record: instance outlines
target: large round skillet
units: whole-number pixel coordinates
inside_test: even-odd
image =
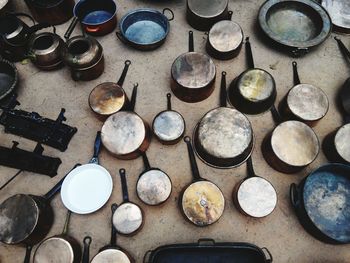
[[[292,204],[295,209],[300,222],[307,231],[315,237],[322,241],[329,243],[340,244],[350,243],[350,166],[341,164],[333,164],[325,165],[315,170],[298,185],[292,184],[290,194]]]

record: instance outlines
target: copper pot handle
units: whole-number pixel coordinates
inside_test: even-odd
[[[293,76],[294,84],[295,86],[300,84],[301,83],[299,75],[298,70],[297,62],[295,61],[292,62],[293,70]]]
[[[92,238],[90,236],[86,236],[83,240],[84,248],[83,250],[82,263],[89,263],[90,246],[92,242]]]
[[[162,12],[164,16],[166,16],[169,22],[170,21],[174,20],[174,12],[169,8],[164,8]],[[165,14],[166,10],[167,11],[171,14],[171,16],[169,19]]]
[[[24,263],[30,263],[30,262],[32,247],[31,245],[27,245],[26,248],[26,252],[24,260]]]

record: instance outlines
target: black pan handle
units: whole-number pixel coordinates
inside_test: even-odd
[[[220,98],[220,106],[223,107],[227,107],[227,94],[226,77],[227,74],[224,70],[221,75],[222,77],[221,76],[221,81]]]
[[[26,252],[24,260],[24,263],[30,263],[30,262],[32,247],[31,245],[27,245],[26,248]]]
[[[171,97],[172,97],[170,93],[167,93],[167,110],[169,111],[173,110],[172,109]]]
[[[129,202],[128,188],[127,183],[126,176],[126,172],[124,168],[121,168],[119,171],[120,176],[121,180],[122,191],[123,197],[123,201],[125,202]]]
[[[112,214],[111,219],[111,235],[110,246],[115,247],[116,247],[117,241],[117,231],[113,224],[113,216],[118,207],[119,206],[115,203],[113,203],[111,207]]]
[[[94,151],[93,156],[89,162],[89,163],[98,164],[99,164],[99,159],[98,157],[100,153],[102,143],[101,138],[101,131],[98,131],[95,138],[94,147]]]
[[[148,250],[145,254],[143,258],[143,263],[149,263],[150,258],[151,254],[153,251],[152,250]]]
[[[248,177],[257,177],[256,173],[255,172],[253,164],[252,157],[249,157],[247,161],[247,167],[248,173]]]
[[[194,151],[192,146],[190,137],[186,136],[184,139],[184,140],[187,145],[189,158],[190,158],[190,161],[192,173],[194,180],[195,181],[199,181],[203,179],[200,176],[198,167],[195,156]]]
[[[249,37],[246,37],[246,52],[248,68],[250,69],[254,69],[255,68],[253,54],[252,55],[252,50],[250,42]]]
[[[61,180],[47,193],[43,196],[47,201],[50,201],[60,190],[63,183],[63,182],[68,174],[76,168],[82,164],[76,164]]]
[[[290,190],[290,197],[291,203],[294,208],[298,208],[299,204],[300,204],[299,199],[299,193],[297,185],[294,182],[292,185],[291,183]]]
[[[64,234],[64,236],[68,234],[69,224],[71,216],[71,211],[69,210],[68,209],[67,213],[64,226],[62,233],[63,236]]]
[[[88,263],[90,262],[89,258],[90,250],[90,246],[92,242],[92,238],[90,236],[86,236],[83,240],[84,248],[83,250],[82,263]]]
[[[174,12],[169,8],[164,8],[162,11],[163,15],[167,17],[168,21],[170,21],[174,20]],[[165,14],[166,10],[167,11],[171,14],[171,16],[169,19]]]
[[[145,169],[145,171],[147,171],[151,169],[151,167],[147,156],[145,152],[141,152],[141,154],[142,156]]]
[[[294,84],[295,86],[301,84],[301,83],[298,71],[298,66],[296,61],[294,61],[292,62],[293,70],[293,76]]]
[[[125,65],[122,73],[117,83],[120,87],[122,87],[124,82],[127,75],[128,70],[130,65],[131,65],[131,61],[130,60],[126,60],[124,63],[124,65]]]
[[[189,52],[194,52],[194,41],[193,32],[191,29],[189,32]]]
[[[77,17],[73,17],[73,19],[66,32],[64,35],[64,37],[66,40],[67,41],[70,37],[76,26],[78,22],[78,18]]]
[[[233,11],[229,10],[231,11],[228,11],[228,19],[226,20],[232,20]]]
[[[129,110],[128,108],[129,111],[134,111],[135,109],[137,95],[138,85],[140,84],[136,83],[135,83],[133,87],[132,95],[131,98],[129,106]]]
[[[348,58],[346,59],[350,59],[350,53],[349,49],[346,48],[346,47],[340,38],[336,37],[333,38],[337,41],[337,42],[340,49],[343,55],[344,55]]]
[[[273,257],[269,250],[265,247],[264,247],[260,249],[264,252],[266,261],[268,263],[272,263],[273,261]],[[268,258],[266,256],[267,254]]]
[[[276,109],[275,105],[271,105],[273,106],[270,109],[270,111],[272,115],[274,122],[278,124],[282,123],[282,121],[283,121],[281,116],[277,109]]]

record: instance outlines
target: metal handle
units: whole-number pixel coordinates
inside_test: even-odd
[[[135,83],[133,87],[132,95],[131,98],[129,106],[129,111],[134,111],[135,109],[137,95],[138,83]]]
[[[265,258],[267,263],[272,263],[273,261],[273,257],[269,250],[265,247],[261,248],[261,249],[265,254]],[[268,258],[266,256],[267,254]]]
[[[227,92],[226,88],[227,90],[226,83],[226,76],[227,74],[224,70],[221,75],[222,75],[221,80],[220,98],[220,106],[223,107],[227,107]]]
[[[122,73],[117,83],[120,87],[122,87],[124,82],[127,75],[128,70],[130,65],[131,65],[131,61],[130,60],[126,60],[124,64],[125,65]]]
[[[246,37],[246,45],[247,61],[248,67],[249,69],[253,69],[255,68],[254,61],[253,57],[252,50],[250,42],[249,37]]]
[[[194,44],[193,31],[189,31],[189,52],[194,52]]]
[[[248,173],[248,177],[257,177],[257,176],[254,169],[253,162],[251,157],[249,157],[247,161],[247,167]]]
[[[66,32],[64,35],[64,37],[67,41],[69,39],[72,33],[78,22],[78,18],[77,17],[73,17],[73,19]]]
[[[201,246],[205,245],[205,243],[211,245],[211,246],[216,244],[214,240],[209,238],[203,238],[198,240],[198,245]]]
[[[86,236],[83,240],[84,248],[83,250],[82,263],[89,263],[90,246],[92,242],[92,238],[90,236]]]
[[[273,119],[275,122],[275,123],[279,124],[283,122],[281,121],[283,121],[281,116],[277,109],[276,109],[275,105],[271,105],[273,106],[270,109],[270,111],[272,115]]]
[[[24,171],[22,170],[20,170],[14,175],[6,182],[0,187],[0,191],[2,190],[12,181],[19,175]]]
[[[162,12],[165,17],[166,15],[165,16],[165,11],[166,11],[170,12],[171,16],[169,19],[167,16],[168,21],[170,21],[174,20],[174,12],[169,8],[164,8]]]
[[[167,93],[167,110],[171,111],[172,109],[171,98],[171,94],[169,93]]]
[[[121,168],[119,171],[120,176],[121,180],[121,184],[123,197],[123,201],[125,202],[129,202],[129,199],[128,190],[126,176],[126,172],[124,168]]]
[[[99,159],[98,157],[100,153],[102,143],[101,136],[101,131],[98,131],[96,135],[94,146],[94,151],[93,156],[89,162],[89,163],[98,164],[99,164]]]
[[[226,20],[232,20],[233,11],[229,10],[231,11],[228,11],[228,19]]]
[[[337,42],[340,49],[343,55],[345,55],[349,60],[350,58],[350,53],[349,49],[346,48],[346,47],[340,38],[336,37],[333,38],[337,41]]]
[[[116,35],[119,40],[123,43],[126,44],[128,44],[128,42],[124,37],[119,31],[116,31]]]
[[[199,181],[203,179],[200,176],[197,163],[195,157],[194,151],[192,146],[190,137],[186,136],[184,139],[184,140],[187,145],[189,158],[190,158],[190,161],[192,173],[194,180],[195,181]]]
[[[117,242],[116,238],[117,240],[117,231],[113,224],[113,216],[118,207],[119,206],[115,203],[113,203],[111,207],[112,212],[111,221],[111,236],[110,245],[114,247],[115,247],[117,243],[115,242]]]
[[[68,233],[69,224],[71,215],[71,211],[69,210],[68,209],[65,222],[64,227],[62,233],[62,235],[67,235]]]
[[[152,250],[148,250],[145,254],[143,258],[143,263],[148,263],[152,252]]]
[[[301,83],[299,75],[298,70],[297,62],[295,61],[292,62],[293,70],[293,76],[294,84],[295,86],[300,84]]]
[[[24,263],[30,263],[30,262],[32,247],[31,245],[27,245],[26,248],[26,252],[24,260]]]
[[[142,156],[145,169],[146,170],[150,170],[151,168],[148,158],[145,152],[141,152],[141,154]]]
[[[296,208],[299,206],[299,197],[298,199],[299,194],[298,189],[295,183],[293,183],[292,185],[291,183],[290,190],[290,197],[291,203],[295,209]]]

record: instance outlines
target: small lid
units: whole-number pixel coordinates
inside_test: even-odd
[[[121,204],[116,210],[113,215],[113,224],[115,228],[119,233],[127,235],[134,233],[136,231],[142,226],[143,218],[142,212],[139,206],[136,205],[128,202],[128,203]]]
[[[287,98],[287,102],[288,106],[292,113],[303,121],[315,121],[320,119],[324,117],[328,111],[329,105],[328,99],[325,93],[321,89],[309,84],[299,84],[291,89],[288,94]]]
[[[184,134],[185,128],[185,123],[183,118],[178,112],[170,110],[166,111],[164,111],[157,115],[153,122],[153,129],[154,133],[156,136],[160,141],[169,142],[175,141],[179,139]]]
[[[350,139],[350,124],[347,124],[343,126],[337,131],[335,138],[335,147],[338,153],[345,161],[350,163],[350,149],[349,145]]]
[[[224,211],[225,203],[224,197],[220,189],[216,185],[211,182],[207,181],[199,181],[194,183],[193,183],[184,191],[182,199],[182,205],[183,211],[186,217],[194,224],[198,226],[205,226],[210,225],[214,223],[219,220],[222,215]]]
[[[313,162],[316,158],[319,152],[319,142],[317,137],[314,131],[307,125],[299,121],[287,121],[282,123],[276,127],[272,134],[271,141],[272,149],[275,154],[280,160],[288,165],[294,166],[301,167],[308,165]]]
[[[127,255],[122,251],[118,249],[107,249],[100,252],[92,259],[91,263],[109,263],[113,262],[124,263],[131,263],[131,262]]]
[[[243,39],[243,32],[239,24],[229,20],[222,20],[213,25],[209,32],[209,36],[208,39],[211,45],[216,51],[221,52],[230,52],[238,49],[242,45]]]
[[[139,198],[145,203],[149,205],[157,205],[162,203],[166,201],[169,197],[171,193],[172,189],[172,184],[167,174],[160,170],[156,169],[151,169],[142,174],[137,183],[137,193]]]
[[[187,0],[187,3],[190,10],[195,14],[200,17],[207,18],[215,17],[221,14],[227,8],[228,4],[228,0]]]
[[[60,237],[52,237],[47,239],[40,244],[35,252],[33,260],[34,263],[45,263],[49,262],[56,263],[74,263],[74,252],[72,247],[70,243],[66,240]]]

